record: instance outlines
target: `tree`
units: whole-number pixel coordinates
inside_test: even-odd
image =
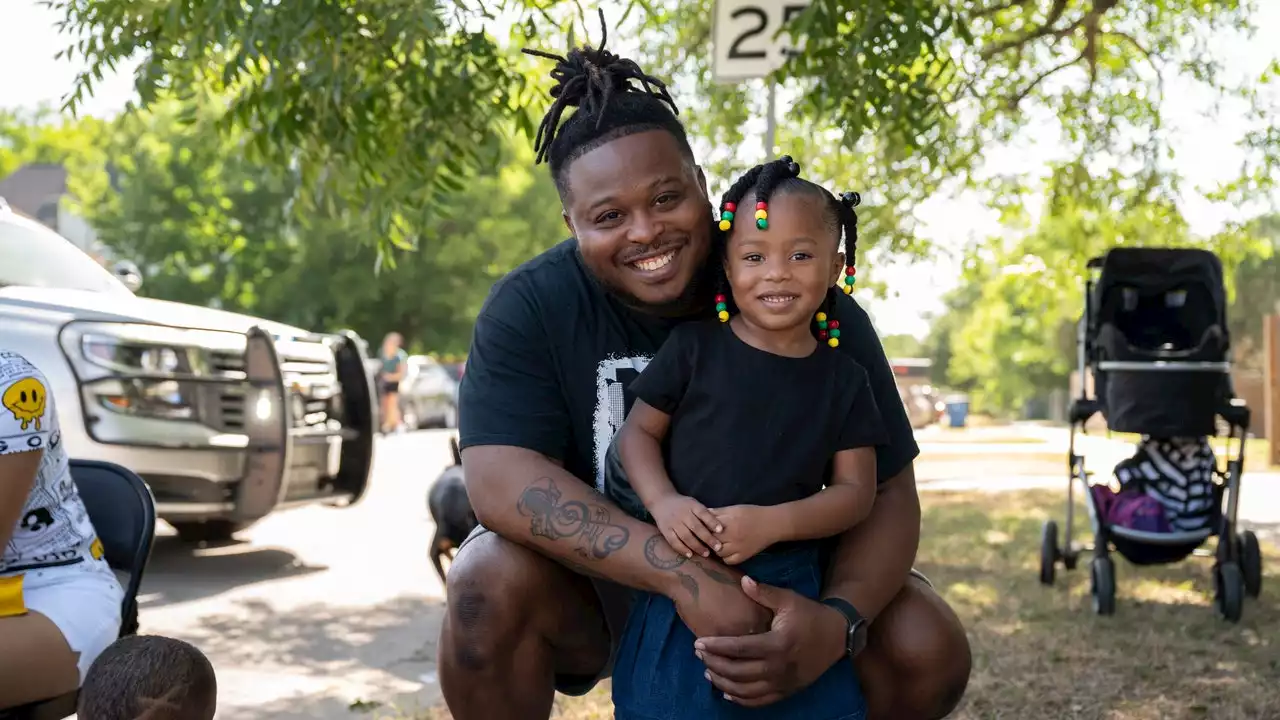
[[[1155,0],[1141,3],[1112,0],[814,0],[788,27],[803,48],[773,77],[796,103],[778,124],[778,146],[803,158],[820,179],[867,190],[868,239],[899,249],[923,249],[913,234],[913,207],[940,189],[955,190],[958,183],[982,189],[993,203],[1021,202],[1042,192],[1026,177],[991,177],[981,162],[990,149],[1025,138],[1029,128],[1056,125],[1065,153],[1059,160],[1088,170],[1075,176],[1076,189],[1085,195],[1105,190],[1116,170],[1123,174],[1136,202],[1149,203],[1190,185],[1168,162],[1174,150],[1166,120],[1165,91],[1176,78],[1226,104],[1224,112],[1247,111],[1254,125],[1240,143],[1251,152],[1240,179],[1211,197],[1241,205],[1268,193],[1280,154],[1280,133],[1271,122],[1276,110],[1267,91],[1280,68],[1276,63],[1259,77],[1232,79],[1216,58],[1216,48],[1255,31],[1250,20],[1255,1]],[[763,83],[719,85],[712,80],[712,0],[654,0],[644,26],[645,46],[659,72],[693,89],[687,123],[716,150],[710,161],[723,175],[741,171],[740,149],[748,118],[761,116]]]
[[[1180,185],[1168,162],[1170,147],[1162,101],[1171,76],[1191,78],[1219,98],[1236,98],[1248,107],[1256,126],[1242,142],[1254,152],[1239,181],[1221,190],[1220,199],[1242,203],[1271,187],[1280,135],[1272,126],[1268,94],[1259,89],[1275,72],[1235,84],[1215,61],[1214,43],[1248,31],[1256,0],[1151,0],[816,0],[791,23],[805,49],[776,75],[799,102],[779,129],[780,147],[796,150],[817,177],[870,191],[865,216],[868,240],[896,249],[922,249],[913,231],[913,206],[952,180],[982,185],[993,193],[1020,195],[1017,185],[993,183],[979,172],[984,151],[1018,137],[1038,116],[1054,118],[1070,157],[1099,175],[1118,167],[1136,187],[1155,193]],[[65,29],[81,38],[68,50],[89,62],[70,103],[84,96],[104,70],[135,54],[143,58],[137,84],[144,104],[170,89],[185,97],[204,87],[225,90],[235,98],[224,119],[249,131],[265,161],[299,166],[305,202],[338,194],[375,208],[381,234],[408,243],[424,216],[442,211],[463,174],[496,154],[498,131],[511,115],[527,130],[523,109],[539,87],[520,72],[515,45],[533,37],[558,36],[577,4],[512,0],[489,5],[465,0],[426,5],[415,0],[197,0],[45,0],[66,15]],[[710,78],[712,0],[631,0],[627,8],[642,8],[640,30],[651,66],[678,86],[692,88],[696,103],[685,103],[691,130],[719,150],[707,159],[722,176],[737,168],[730,154],[744,143],[743,127],[762,107],[761,85],[715,86]],[[496,38],[498,16],[513,20],[507,46]]]
[[[4,178],[24,165],[34,163],[63,165],[68,171],[68,187],[73,203],[80,198],[97,196],[105,188],[108,181],[107,175],[102,171],[106,158],[104,146],[107,129],[105,123],[93,118],[74,120],[60,117],[49,108],[41,107],[31,111],[0,110],[0,178]]]
[[[1264,239],[1265,251],[1251,256],[1240,263],[1234,274],[1234,295],[1228,313],[1233,359],[1239,368],[1257,371],[1263,371],[1266,363],[1263,329],[1264,318],[1280,311],[1280,267],[1275,260],[1280,248],[1280,216],[1269,215],[1258,219],[1252,229]]]
[[[77,39],[63,54],[82,57],[87,63],[66,103],[74,109],[106,72],[130,57],[141,58],[136,84],[143,107],[174,95],[189,103],[208,92],[232,99],[221,111],[220,126],[225,130],[238,129],[261,164],[297,168],[304,220],[315,207],[340,198],[369,216],[379,231],[368,238],[412,248],[421,224],[438,211],[475,168],[494,168],[501,151],[501,136],[514,118],[527,128],[529,120],[521,112],[530,88],[516,65],[516,56],[483,28],[492,17],[483,3],[464,0],[437,4],[408,0],[203,0],[196,2],[139,0],[41,0],[65,17],[60,29]]]
[[[1082,312],[1086,261],[1115,246],[1198,246],[1210,249],[1224,261],[1230,291],[1237,266],[1267,251],[1256,230],[1249,233],[1227,231],[1210,238],[1193,238],[1174,200],[1168,196],[1155,203],[1135,202],[1134,191],[1120,173],[1111,174],[1107,185],[1089,183],[1095,194],[1082,194],[1076,184],[1083,170],[1073,162],[1054,169],[1040,219],[1032,226],[1029,213],[1014,205],[1006,209],[1006,224],[1015,230],[1006,237],[992,239],[970,252],[960,288],[950,298],[954,313],[935,321],[935,351],[945,350],[946,379],[973,389],[976,403],[988,410],[1017,411],[1027,401],[1067,385],[1067,378],[1076,365],[1075,325]]]
[[[528,144],[507,138],[498,172],[464,175],[451,215],[431,217],[414,228],[426,242],[414,251],[395,250],[380,258],[376,238],[380,228],[368,215],[336,201],[315,207],[307,224],[297,224],[290,206],[300,177],[286,168],[261,165],[243,151],[248,138],[241,130],[212,131],[221,116],[217,97],[206,97],[194,108],[174,99],[153,103],[151,110],[124,115],[113,126],[106,152],[113,160],[116,183],[85,204],[102,241],[117,253],[137,261],[147,275],[143,295],[243,312],[324,332],[349,327],[371,338],[398,329],[414,347],[441,352],[465,352],[473,320],[490,286],[508,270],[563,237],[557,192],[546,173],[534,168]]]

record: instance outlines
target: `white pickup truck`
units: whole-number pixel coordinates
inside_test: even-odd
[[[21,352],[46,375],[60,415],[62,434],[72,456],[114,462],[136,471],[152,488],[159,514],[187,541],[218,541],[279,508],[308,503],[353,504],[364,494],[370,478],[377,418],[374,389],[365,368],[366,345],[356,334],[319,335],[278,323],[218,310],[139,297],[124,282],[59,234],[11,211],[0,200],[0,348]]]

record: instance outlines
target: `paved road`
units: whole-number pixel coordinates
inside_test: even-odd
[[[220,720],[294,719],[331,720],[355,718],[349,706],[360,701],[393,703],[404,709],[427,706],[439,698],[434,659],[443,591],[424,554],[432,529],[425,503],[425,491],[449,458],[446,432],[430,431],[380,440],[372,489],[360,505],[347,509],[315,507],[282,512],[241,534],[238,544],[193,550],[167,534],[157,542],[141,598],[143,631],[192,640],[210,656],[219,673]],[[1065,433],[1031,428],[987,433],[920,433],[924,454],[917,466],[921,490],[1009,490],[1038,487],[1065,488]],[[1241,515],[1256,524],[1280,528],[1280,475],[1250,474]],[[1092,467],[1104,472],[1126,449],[1097,439],[1089,448]]]
[[[307,507],[275,514],[239,535],[240,543],[192,550],[169,533],[157,541],[140,597],[142,632],[167,635],[194,642],[209,655],[219,674],[220,720],[293,719],[324,720],[355,717],[348,706],[359,701],[393,702],[407,710],[437,701],[434,659],[443,590],[425,554],[432,528],[425,502],[425,490],[449,460],[448,435],[439,430],[392,437],[379,441],[372,489],[360,504],[351,508]]]

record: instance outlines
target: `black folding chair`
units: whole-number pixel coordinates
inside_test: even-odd
[[[119,638],[135,634],[138,628],[137,596],[154,540],[156,516],[153,495],[142,479],[127,468],[107,462],[74,459],[70,461],[71,474],[104,549],[105,558],[112,569],[127,573],[121,616],[122,622]],[[76,713],[77,691],[54,698],[9,709],[0,709],[0,720],[61,720]]]

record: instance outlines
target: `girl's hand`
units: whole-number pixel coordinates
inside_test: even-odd
[[[696,554],[709,558],[711,550],[720,551],[722,542],[714,535],[721,529],[721,525],[707,508],[691,497],[673,493],[658,500],[649,510],[663,536],[675,551],[688,558]]]
[[[737,505],[715,509],[709,511],[724,528],[716,533],[722,546],[716,549],[718,554],[727,565],[736,565],[752,557],[775,543],[777,528],[772,526],[773,520],[767,513],[767,508],[753,505]]]

